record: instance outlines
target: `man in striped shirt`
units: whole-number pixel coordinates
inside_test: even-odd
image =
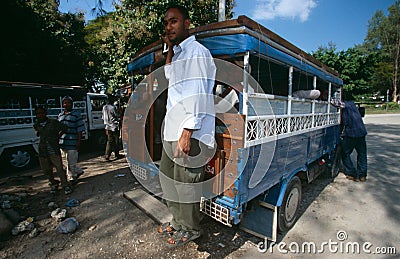
[[[74,183],[83,172],[81,167],[77,165],[78,159],[79,150],[81,145],[82,135],[85,130],[85,126],[81,114],[77,111],[73,110],[73,101],[71,97],[65,96],[62,100],[62,106],[64,109],[64,111],[58,115],[58,120],[67,126],[66,132],[61,136],[60,141],[60,145],[62,156],[66,165],[68,180]]]

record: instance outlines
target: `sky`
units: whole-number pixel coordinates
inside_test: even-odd
[[[303,50],[310,53],[317,50],[320,47],[326,47],[331,42],[336,45],[337,51],[345,50],[363,42],[368,30],[368,22],[377,10],[382,10],[387,16],[387,8],[393,4],[395,0],[236,0],[236,6],[233,10],[235,19],[240,15],[245,15],[261,24],[267,28]],[[96,0],[60,0],[60,11],[65,12],[72,12],[83,11],[87,20],[94,18],[90,10],[95,6]],[[112,0],[104,0],[104,10],[113,11]]]

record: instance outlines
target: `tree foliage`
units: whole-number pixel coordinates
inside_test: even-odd
[[[393,101],[398,101],[398,95],[400,50],[400,0],[396,0],[394,4],[388,8],[388,16],[385,16],[384,11],[378,10],[369,21],[368,26],[368,31],[363,44],[340,52],[336,51],[336,47],[333,43],[329,43],[328,47],[319,47],[312,55],[321,61],[339,72],[344,82],[344,89],[356,95],[377,94],[381,94],[386,93],[387,89],[391,90]]]
[[[58,11],[58,2],[55,0],[44,1],[40,0],[4,0],[0,13],[0,24],[2,33],[4,37],[1,42],[1,54],[0,75],[1,80],[45,83],[62,84],[66,85],[77,84],[83,84],[85,80],[83,71],[85,56],[84,51],[86,45],[83,39],[84,35],[84,19],[83,14],[63,14]]]
[[[160,1],[138,0],[123,0],[120,5],[115,5],[116,11],[90,22],[86,27],[87,36],[86,41],[90,47],[89,52],[91,56],[92,67],[88,71],[90,72],[87,77],[93,82],[103,82],[110,92],[128,83],[129,79],[126,70],[127,65],[134,54],[145,46],[159,39],[164,30],[162,20],[167,6],[171,4],[171,1],[165,0]],[[218,0],[200,0],[194,1],[183,0],[174,2],[185,5],[188,9],[191,16],[192,25],[197,26],[206,24],[217,21],[218,15]],[[226,1],[227,19],[232,17],[233,0]]]
[[[391,90],[393,101],[397,101],[398,97],[399,73],[400,51],[400,1],[396,0],[388,9],[388,16],[385,16],[381,10],[377,11],[370,20],[368,26],[368,32],[364,42],[365,47],[369,49],[371,52],[378,51],[381,53],[382,59],[377,66],[374,77],[374,82],[380,84],[387,83],[390,78],[391,84],[386,87]]]
[[[377,57],[374,52],[365,52],[361,46],[356,46],[345,51],[337,51],[336,47],[333,43],[329,43],[328,47],[319,47],[316,52],[311,53],[314,57],[335,70],[339,72],[344,83],[344,87],[345,91],[348,91],[355,95],[362,95],[368,92],[370,93],[374,92],[373,86],[371,83],[371,78],[373,74]]]
[[[128,83],[129,79],[127,75],[126,68],[133,54],[148,44],[160,38],[158,34],[163,33],[162,19],[166,7],[173,1],[165,0],[160,1],[142,0],[122,0],[114,2],[116,11],[107,14],[103,8],[103,0],[94,0],[92,11],[97,14],[98,18],[85,24],[84,13],[61,13],[58,9],[60,0],[4,0],[0,13],[1,31],[5,36],[1,42],[1,49],[0,80],[86,86],[91,91],[98,92],[104,90],[110,92]],[[218,0],[199,0],[195,1],[181,0],[175,2],[187,6],[190,11],[193,27],[216,21],[218,16]],[[234,0],[226,0],[227,18],[231,18]]]

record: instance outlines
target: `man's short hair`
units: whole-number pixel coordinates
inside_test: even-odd
[[[352,93],[348,91],[344,91],[343,97],[345,101],[354,101],[355,99]]]
[[[167,7],[166,12],[170,9],[174,9],[173,8],[178,10],[182,15],[184,19],[190,19],[189,13],[186,7],[183,6],[178,4],[172,4]]]
[[[62,102],[66,100],[69,100],[72,104],[73,101],[72,97],[68,96],[64,96],[62,99]]]
[[[36,108],[35,106],[34,112],[35,110],[35,114],[36,114],[38,110],[43,110],[46,115],[47,113],[47,109],[43,106],[37,106]]]

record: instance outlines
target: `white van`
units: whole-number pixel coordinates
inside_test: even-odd
[[[18,169],[28,169],[34,162],[38,147],[38,138],[34,133],[33,125],[36,119],[34,111],[35,107],[42,106],[46,108],[49,117],[57,118],[58,114],[63,110],[61,102],[62,98],[67,95],[71,96],[74,101],[73,105],[75,109],[80,110],[85,123],[86,130],[84,136],[85,140],[91,139],[99,144],[104,144],[106,141],[104,134],[104,126],[102,118],[102,107],[107,101],[107,95],[103,94],[87,93],[83,87],[77,86],[65,86],[24,83],[8,82],[0,81],[0,159],[1,169],[5,168]]]

